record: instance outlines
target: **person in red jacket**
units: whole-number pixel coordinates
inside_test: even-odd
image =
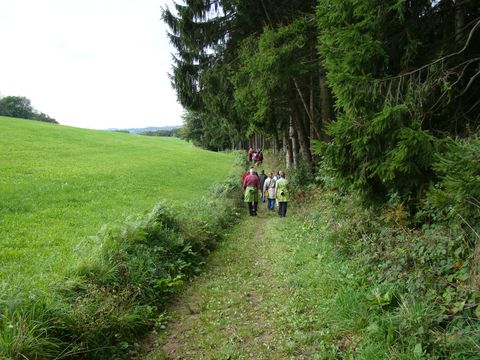
[[[252,158],[254,151],[252,147],[249,147],[248,152],[247,150],[248,157],[248,159],[251,163],[252,159]]]
[[[257,210],[259,194],[259,191],[263,191],[260,188],[260,182],[258,177],[255,173],[255,169],[250,167],[249,175],[247,175],[243,181],[244,201],[248,203],[249,216],[257,216]]]
[[[242,178],[242,186],[244,181],[244,180],[250,173],[250,169],[254,169],[254,167],[253,166],[249,166],[251,167],[247,168],[245,173],[243,173]]]

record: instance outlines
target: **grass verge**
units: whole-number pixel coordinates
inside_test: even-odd
[[[187,278],[200,271],[204,258],[216,245],[222,237],[224,229],[237,221],[236,203],[240,197],[237,191],[240,174],[233,174],[224,182],[213,186],[205,197],[193,204],[187,205],[181,211],[164,203],[157,204],[153,210],[146,215],[128,219],[122,224],[104,227],[95,239],[96,245],[87,252],[80,254],[84,260],[80,265],[68,271],[62,281],[52,284],[49,291],[32,293],[21,291],[0,298],[0,354],[8,359],[90,358],[95,359],[127,358],[135,355],[138,347],[137,342],[146,330],[154,326],[168,298]]]

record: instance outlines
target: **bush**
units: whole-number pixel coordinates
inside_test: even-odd
[[[433,216],[456,222],[461,222],[465,225],[470,227],[478,234],[480,232],[480,141],[477,137],[464,140],[448,140],[445,146],[442,154],[437,156],[437,160],[433,167],[441,179],[429,192],[425,204],[425,213],[429,210],[435,210]]]
[[[292,170],[289,177],[290,179],[290,184],[292,189],[298,188],[302,186],[305,186],[313,182],[314,180],[313,174],[311,169],[307,163],[300,154],[297,159],[297,167]]]
[[[330,199],[329,203],[322,204],[321,215],[328,220],[326,236],[337,247],[339,254],[348,257],[358,270],[352,278],[351,286],[364,295],[362,300],[371,312],[366,328],[365,341],[384,341],[394,357],[407,359],[415,357],[460,359],[465,358],[474,358],[480,344],[480,294],[478,290],[478,251],[466,239],[464,229],[457,223],[431,225],[421,230],[408,227],[406,214],[400,203],[395,203],[390,207],[364,209],[361,198],[350,195],[341,196],[337,193],[327,193],[326,198]],[[320,216],[311,210],[310,217],[314,219]]]

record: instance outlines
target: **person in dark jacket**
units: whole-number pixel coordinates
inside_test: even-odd
[[[267,178],[266,174],[265,174],[264,170],[261,170],[261,172],[259,176],[258,175],[260,183],[260,188],[262,192],[262,202],[265,202],[265,195],[263,191],[264,183]]]
[[[257,157],[258,159],[256,165],[259,166],[257,165],[262,164],[264,158],[263,153],[260,149],[258,152],[258,156]]]

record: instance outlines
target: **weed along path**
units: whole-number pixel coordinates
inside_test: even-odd
[[[239,225],[234,228],[227,238],[210,257],[204,273],[187,285],[170,310],[165,330],[153,336],[151,353],[140,357],[144,359],[283,359],[287,358],[306,359],[316,358],[324,347],[322,339],[325,333],[317,299],[322,296],[316,282],[321,281],[322,268],[318,264],[328,265],[319,254],[325,252],[323,242],[303,236],[304,221],[301,209],[295,214],[280,219],[275,213],[269,213],[262,207],[258,217],[245,217]]]

